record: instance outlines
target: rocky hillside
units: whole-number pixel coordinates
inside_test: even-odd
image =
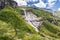
[[[54,19],[54,17],[53,17],[52,13],[46,11],[44,10],[35,9],[31,7],[26,7],[26,10],[25,11],[23,10],[24,8],[23,9],[20,7],[13,8],[9,6],[6,6],[2,10],[0,10],[0,40],[60,40],[60,20],[56,20],[56,19]],[[34,27],[36,27],[38,29],[38,33],[35,29]],[[33,25],[35,25],[34,27],[30,24],[32,21]],[[26,12],[27,13],[27,16],[26,17],[24,13]],[[44,21],[42,22],[41,27],[39,23],[41,23],[41,21]],[[36,25],[35,24],[37,23],[37,24],[39,24],[39,25],[36,27]],[[30,20],[31,19],[31,17],[33,17],[32,20]],[[27,19],[24,19],[27,18]],[[39,20],[38,20],[39,17]],[[42,18],[40,19],[40,18]],[[32,15],[32,16],[31,15]],[[29,19],[29,20],[28,19]]]
[[[17,2],[16,2],[13,0],[0,0],[0,9],[2,9],[7,5],[8,5],[14,8],[17,7]]]

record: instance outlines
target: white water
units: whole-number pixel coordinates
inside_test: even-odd
[[[36,32],[40,32],[39,31],[37,27],[41,25],[42,23],[42,21],[36,22],[42,18],[39,18],[31,12],[25,11],[27,10],[23,8],[24,14],[24,18],[28,24],[29,24],[34,28]]]
[[[36,32],[40,32],[39,31],[37,27],[42,25],[43,21],[38,21],[38,22],[35,20],[40,20],[42,18],[39,18],[31,12],[26,12],[26,9],[23,8],[24,14],[25,14],[24,17],[27,23],[31,25],[35,30]],[[49,40],[48,37],[43,37],[47,39],[45,40]]]

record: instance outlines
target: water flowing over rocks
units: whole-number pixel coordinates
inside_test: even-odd
[[[31,25],[35,30],[35,31],[39,32],[38,28],[40,28],[42,26],[43,20],[41,17],[38,17],[31,12],[32,11],[27,11],[27,10],[23,8],[24,14],[23,16],[27,23]]]

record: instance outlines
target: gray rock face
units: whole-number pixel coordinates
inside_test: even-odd
[[[58,26],[58,21],[57,20],[53,20],[52,23]]]
[[[8,5],[15,8],[17,6],[17,2],[10,0],[0,0],[0,9],[4,8],[5,5]]]

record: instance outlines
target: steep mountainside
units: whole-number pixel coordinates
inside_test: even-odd
[[[41,24],[43,25],[38,28],[39,32],[36,32],[34,28],[28,23],[26,21],[22,15],[24,15],[24,11],[20,8],[22,7],[12,8],[9,6],[5,6],[5,8],[1,10],[0,11],[0,40],[60,40],[60,22],[58,19],[56,22],[56,18],[55,20],[52,14],[53,13],[46,12],[48,11],[36,9],[29,7],[26,8],[26,11],[30,11],[31,12],[39,18],[40,17],[45,21]],[[52,22],[53,22],[53,23],[52,24]],[[57,24],[56,25],[56,23],[57,23]]]

